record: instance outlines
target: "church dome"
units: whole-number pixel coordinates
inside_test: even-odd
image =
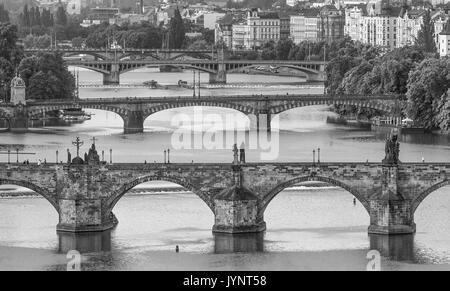
[[[82,160],[80,157],[76,157],[72,160],[72,164],[78,165],[83,164],[84,164],[83,158]]]
[[[23,79],[19,76],[18,75],[12,79],[11,83],[11,87],[25,87],[25,83]]]

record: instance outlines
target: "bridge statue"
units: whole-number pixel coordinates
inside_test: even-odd
[[[396,133],[392,133],[386,140],[385,149],[385,155],[386,155],[382,162],[385,164],[397,165],[399,161],[399,149],[400,145],[398,141],[398,136]]]

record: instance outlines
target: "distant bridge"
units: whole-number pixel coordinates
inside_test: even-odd
[[[227,73],[248,71],[250,69],[259,67],[288,68],[297,71],[306,76],[308,81],[318,81],[323,82],[325,79],[325,70],[326,62],[316,61],[293,61],[259,60],[227,60],[223,52],[217,52],[205,50],[164,50],[140,49],[115,50],[105,51],[93,49],[69,49],[65,50],[59,50],[66,58],[66,62],[70,66],[82,67],[103,74],[103,85],[120,84],[120,75],[127,72],[138,69],[148,67],[175,67],[193,70],[198,70],[209,74],[209,84],[226,83],[227,79]],[[68,58],[71,56],[78,56],[81,55],[90,55],[95,59],[77,58]],[[25,52],[34,54],[41,51],[50,51],[48,50],[36,50],[30,49]]]
[[[143,132],[145,119],[151,115],[161,111],[176,108],[199,106],[207,106],[234,109],[250,117],[251,127],[270,131],[272,116],[294,108],[316,105],[347,105],[378,110],[389,116],[399,116],[401,109],[401,99],[396,95],[353,95],[288,94],[284,95],[245,95],[223,96],[186,97],[148,98],[95,98],[71,100],[28,101],[25,106],[15,106],[11,104],[0,104],[0,118],[7,119],[11,130],[22,131],[28,129],[28,119],[42,116],[49,112],[60,110],[77,108],[96,109],[110,111],[118,114],[124,121],[124,133],[138,133]]]
[[[206,60],[155,60],[143,59],[141,60],[103,61],[77,60],[67,60],[66,63],[70,66],[74,66],[84,68],[103,74],[104,78],[102,83],[107,84],[120,84],[120,75],[127,72],[147,67],[155,67],[168,66],[201,71],[209,74],[209,84],[222,83],[226,83],[227,77],[227,73],[248,71],[250,69],[262,66],[280,68],[288,68],[303,73],[306,77],[308,81],[325,81],[325,62],[303,61],[278,61],[256,60],[226,60],[222,61]]]

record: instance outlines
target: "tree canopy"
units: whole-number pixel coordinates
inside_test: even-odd
[[[169,33],[170,37],[169,42],[169,47],[173,49],[177,49],[182,48],[184,43],[185,43],[185,32],[186,34],[185,28],[179,9],[177,8],[174,15],[170,21]]]
[[[19,73],[24,80],[27,86],[27,98],[30,99],[40,100],[47,99],[70,99],[74,97],[75,87],[75,80],[73,76],[69,71],[60,53],[56,52],[44,52],[37,55],[25,58],[22,60],[19,66]]]

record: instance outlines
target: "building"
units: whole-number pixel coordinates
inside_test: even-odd
[[[410,9],[405,3],[401,6],[391,6],[388,1],[380,1],[376,2],[370,2],[366,5],[357,5],[347,6],[345,10],[345,18],[344,33],[349,36],[354,40],[380,47],[384,51],[389,51],[401,47],[414,44],[416,38],[421,28],[425,11],[424,9]],[[436,39],[439,37],[436,33]]]
[[[345,16],[343,12],[339,10],[333,5],[326,5],[321,8],[319,16],[318,36],[319,40],[328,42],[332,42],[344,38],[344,32]]]
[[[286,13],[281,13],[279,14],[280,22],[280,39],[282,40],[289,39],[290,37],[290,15]]]
[[[422,25],[423,21],[423,17],[425,13],[425,10],[408,9],[407,6],[403,6],[401,11],[399,15],[397,20],[396,47],[401,47],[414,44]]]
[[[294,43],[298,44],[304,41],[309,41],[314,42],[318,41],[319,22],[319,18],[320,10],[317,8],[313,8],[309,9],[304,9],[300,11],[299,15],[290,15],[290,36]]]
[[[293,7],[299,3],[301,1],[299,0],[286,0],[286,5]]]
[[[431,18],[433,22],[434,26],[434,37],[437,48],[439,51],[439,35],[444,29],[449,18],[450,18],[448,12],[443,11],[439,10],[432,14]]]
[[[232,29],[232,44],[231,48],[234,50],[244,49],[249,47],[250,46],[249,39],[249,33],[250,35],[249,26],[245,23],[236,23],[238,24],[233,24]]]
[[[203,14],[203,27],[206,29],[211,29],[211,30],[215,29],[217,22],[225,16],[225,13],[212,12],[208,12]]]
[[[233,25],[236,19],[235,18],[232,14],[226,14],[222,19],[218,20],[218,21],[215,28],[215,42],[216,44],[221,43],[223,43],[226,47],[231,49],[233,45]]]
[[[445,26],[444,30],[439,33],[439,55],[442,57],[448,56],[450,53],[450,20],[448,20]]]
[[[359,5],[355,5],[346,7],[345,11],[345,15],[344,34],[349,36],[351,39],[356,40],[360,40],[361,29],[362,21],[363,16],[367,15],[366,5],[365,4],[361,5],[357,4]]]
[[[247,37],[249,41],[246,41],[246,48],[249,49],[260,48],[264,44],[271,41],[278,42],[280,39],[280,19],[278,13],[261,13],[256,9],[250,9],[247,14],[247,23],[249,34]]]
[[[115,19],[118,14],[119,16],[119,8],[91,8],[90,12],[88,17],[91,22],[95,24],[106,22],[108,22],[109,23],[111,19]]]

